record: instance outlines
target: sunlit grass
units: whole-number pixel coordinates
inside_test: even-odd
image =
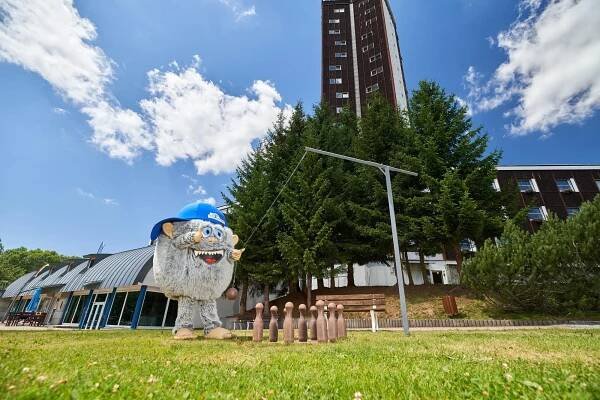
[[[351,333],[348,339],[340,343],[323,345],[307,344],[256,344],[242,339],[226,342],[197,341],[175,342],[168,331],[90,331],[0,332],[0,398],[127,398],[274,399],[353,399],[355,392],[361,392],[363,399],[432,398],[600,398],[600,330],[557,330],[542,330],[467,332],[416,332],[405,338],[401,332]]]

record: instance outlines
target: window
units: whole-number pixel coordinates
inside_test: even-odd
[[[495,178],[492,183],[492,185],[493,189],[497,192],[500,192],[500,187],[499,182],[497,178]]]
[[[342,78],[330,78],[329,81],[329,83],[333,85],[338,84],[342,84]]]
[[[328,22],[332,24],[338,24],[340,23],[340,19],[329,19],[329,21]]]
[[[366,9],[364,14],[367,15],[372,14],[370,13],[374,13],[375,9],[374,5],[373,7],[372,7],[368,9]]]
[[[339,99],[348,99],[349,97],[349,93],[347,92],[337,92],[336,94],[336,98]]]
[[[117,292],[115,295],[107,323],[107,325],[118,325],[121,314],[123,307],[128,292]]]
[[[527,216],[529,220],[534,221],[542,221],[546,220],[547,214],[544,206],[540,207],[533,207],[529,209]]]
[[[379,53],[375,55],[370,57],[369,60],[370,62],[374,62],[378,60],[382,59],[382,55],[383,54]]]
[[[332,29],[334,30],[329,30],[329,34],[340,34],[340,30],[338,29]]]
[[[334,13],[345,13],[345,9],[343,8],[336,8],[335,10],[334,8]]]
[[[383,73],[383,67],[379,67],[371,71],[371,76],[375,76],[381,73]]]
[[[340,53],[335,53],[335,57],[338,58],[347,58],[347,52],[338,52]]]
[[[375,48],[374,47],[374,43],[371,43],[367,45],[362,47],[362,52],[365,53],[371,49]]]
[[[176,318],[177,316],[178,304],[177,300],[169,299],[167,312],[165,317],[164,326],[169,327],[171,327],[175,325]]]
[[[338,71],[342,70],[342,69],[341,65],[329,65],[329,71]]]
[[[579,211],[579,207],[567,207],[567,216],[570,217],[574,215]]]
[[[335,41],[335,45],[338,46],[343,46],[347,44],[347,41],[343,40],[337,40],[339,41]]]
[[[376,17],[369,19],[365,21],[365,26],[369,26],[373,24],[377,19],[377,17]]]
[[[343,107],[336,107],[336,114],[338,114],[342,113],[343,109]]]
[[[537,185],[534,179],[518,179],[517,182],[520,192],[525,193],[538,192],[537,187]]]
[[[376,84],[369,86],[366,89],[366,93],[370,93],[375,91],[379,89],[379,85],[377,82]]]
[[[600,179],[596,179],[595,181],[598,189],[600,192]]]
[[[121,315],[121,318],[118,325],[124,325],[126,326],[131,325],[132,320],[135,309],[140,292],[136,291],[137,292],[127,292],[127,294]]]
[[[368,38],[373,36],[374,35],[373,31],[370,31],[362,35],[361,36],[361,40],[364,40]]]
[[[147,292],[145,296],[139,321],[139,326],[151,326],[158,327],[162,326],[163,319],[167,304],[167,299],[163,293]]]
[[[578,192],[577,187],[574,179],[572,178],[561,178],[555,180],[557,187],[560,192]]]

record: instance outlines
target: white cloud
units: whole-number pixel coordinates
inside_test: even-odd
[[[86,191],[80,188],[77,188],[76,190],[79,196],[88,198],[92,199],[95,199],[95,195],[92,193]]]
[[[244,7],[240,0],[218,0],[223,4],[229,8],[233,13],[237,22],[245,18],[257,15],[255,5],[248,7]]]
[[[64,109],[59,107],[55,107],[54,109],[53,107],[53,112],[57,114],[62,115],[66,114],[68,112]]]
[[[105,204],[109,206],[118,206],[119,204],[115,199],[109,198],[104,198],[103,200],[104,204]]]
[[[82,109],[90,118],[88,122],[94,131],[92,142],[96,143],[112,157],[121,158],[129,162],[143,149],[151,149],[151,143],[145,130],[143,121],[131,110],[123,110],[112,101],[106,86],[113,80],[113,61],[98,47],[90,43],[96,39],[96,29],[91,21],[80,16],[72,0],[1,0],[0,6],[0,60],[13,63],[38,74],[50,84],[62,97],[71,101]]]
[[[120,203],[116,200],[111,198],[100,198],[93,193],[87,191],[81,188],[76,188],[76,191],[79,196],[89,199],[93,200],[97,200],[108,206],[118,206],[119,204]]]
[[[199,72],[200,56],[194,55],[191,66],[182,69],[174,60],[165,71],[156,69],[149,72],[149,97],[140,102],[142,113],[120,107],[108,88],[114,78],[113,61],[98,47],[92,44],[96,37],[96,28],[90,20],[81,17],[71,0],[0,0],[0,60],[16,64],[41,76],[62,96],[76,105],[86,115],[93,130],[91,142],[110,156],[130,163],[143,151],[155,151],[158,164],[167,166],[179,160],[192,160],[199,174],[231,172],[251,149],[251,143],[264,135],[282,109],[277,105],[282,98],[269,81],[256,80],[249,90],[249,95],[234,96],[226,94],[220,87],[204,78]],[[240,19],[257,13],[254,7],[244,8],[238,0],[222,0]],[[289,115],[291,107],[285,106],[283,110]]]
[[[282,99],[270,82],[256,80],[249,91],[253,98],[246,96],[232,96],[223,92],[221,88],[212,82],[205,80],[194,66],[181,70],[177,69],[169,71],[152,70],[148,73],[150,98],[142,100],[140,104],[150,122],[156,150],[156,160],[160,165],[167,166],[178,160],[189,159],[193,161],[199,174],[212,173],[232,172],[241,160],[250,152],[252,142],[265,134],[281,110],[276,104]]]
[[[519,17],[507,30],[499,33],[496,39],[498,46],[506,52],[507,60],[496,69],[489,81],[483,83],[483,77],[471,66],[464,79],[469,91],[468,99],[474,112],[494,109],[512,100],[518,103],[504,115],[514,119],[509,128],[512,134],[525,134],[536,131],[547,133],[555,126],[566,123],[579,123],[590,117],[600,106],[600,28],[600,9],[596,0],[552,0],[546,3],[539,0],[521,0]]]
[[[210,204],[214,206],[216,205],[216,201],[214,197],[208,197],[200,200],[200,202]]]

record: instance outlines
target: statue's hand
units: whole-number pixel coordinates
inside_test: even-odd
[[[242,254],[245,250],[245,248],[243,249],[233,249],[231,252],[230,256],[233,261],[239,261],[241,258]]]

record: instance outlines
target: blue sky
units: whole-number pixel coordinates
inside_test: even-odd
[[[39,0],[33,1],[0,0],[0,120],[0,237],[7,248],[22,246],[54,249],[65,254],[78,255],[94,252],[102,240],[106,251],[113,252],[146,245],[152,225],[193,200],[213,198],[218,204],[231,176],[230,172],[251,142],[262,135],[276,113],[301,100],[309,110],[320,97],[320,5],[319,1],[265,0],[112,0],[99,1]],[[473,119],[491,135],[491,146],[504,150],[504,164],[551,163],[600,163],[600,118],[597,112],[600,69],[585,43],[600,43],[598,7],[586,13],[590,0],[577,4],[567,0],[557,6],[534,0],[520,2],[391,0],[397,22],[408,87],[412,91],[422,79],[434,80],[466,102],[474,112]],[[519,20],[540,39],[532,45],[510,26]],[[559,50],[568,64],[560,65],[545,56]],[[547,32],[554,26],[567,31],[558,39]]]

